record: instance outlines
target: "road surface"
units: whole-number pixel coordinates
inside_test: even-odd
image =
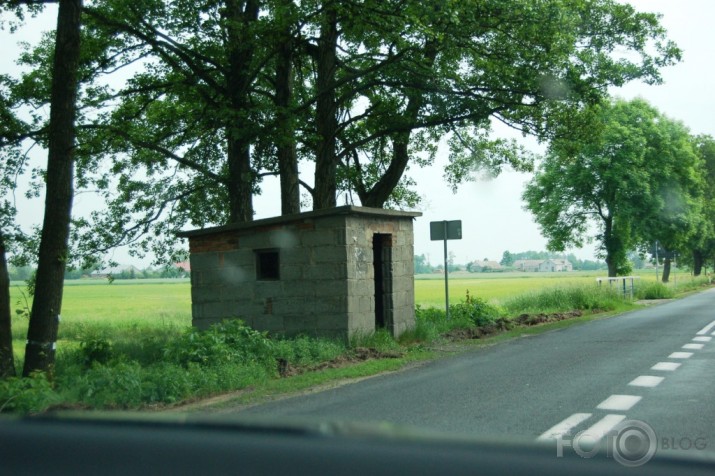
[[[379,376],[334,389],[268,403],[243,410],[241,415],[260,415],[272,418],[294,417],[312,419],[369,422],[388,422],[451,433],[499,440],[516,438],[543,441],[568,441],[580,432],[596,439],[626,420],[644,422],[654,431],[658,451],[715,453],[715,289],[683,299],[610,318],[518,339],[440,360],[403,372]]]

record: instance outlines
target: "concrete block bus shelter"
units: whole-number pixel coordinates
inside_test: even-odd
[[[179,235],[189,239],[190,255],[193,325],[203,329],[226,318],[240,318],[255,329],[286,335],[304,334],[346,337],[361,332],[370,332],[383,327],[396,336],[414,326],[414,275],[413,220],[422,213],[345,206],[336,208],[258,220],[248,223],[184,232]]]

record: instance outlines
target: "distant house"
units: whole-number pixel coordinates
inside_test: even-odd
[[[570,261],[563,259],[548,259],[540,263],[538,271],[543,272],[560,272],[573,271],[573,267]]]
[[[130,275],[134,275],[142,272],[137,268],[132,265],[120,265],[118,266],[110,267],[98,270],[94,270],[89,276],[89,278],[96,279],[106,279],[110,277],[116,277],[121,274]]]
[[[470,263],[467,267],[468,270],[472,272],[489,272],[502,270],[501,264],[495,261],[487,260],[482,261],[474,261]]]
[[[538,272],[540,264],[545,260],[516,260],[513,264],[513,266],[516,270],[526,272]]]
[[[514,262],[513,266],[516,270],[526,272],[560,272],[573,271],[573,267],[570,261],[563,259],[547,259],[545,260],[518,260]]]

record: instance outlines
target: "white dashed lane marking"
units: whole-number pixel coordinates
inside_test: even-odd
[[[555,440],[565,435],[570,434],[573,429],[591,417],[592,413],[574,413],[549,429],[538,437],[537,441],[544,441]],[[594,443],[600,441],[608,432],[625,419],[626,415],[608,414],[587,429],[579,433],[581,437]],[[615,394],[600,403],[596,408],[601,410],[625,412],[629,410],[641,400],[643,396],[631,395],[623,395]],[[705,342],[710,342],[713,337],[704,335],[714,331],[710,334],[715,337],[715,321],[713,321],[697,332],[696,336],[692,338],[693,343],[684,344],[681,349],[692,350],[702,350]],[[655,387],[665,380],[663,376],[640,375],[627,384],[632,387],[643,387],[650,388]],[[659,362],[652,366],[650,370],[663,371],[675,371],[683,364],[679,362],[666,362]],[[689,359],[694,353],[680,351],[671,353],[667,358],[672,359]]]
[[[654,387],[660,384],[664,379],[664,377],[646,375],[640,376],[631,381],[628,385],[632,386],[643,387]]]
[[[595,444],[602,439],[604,435],[605,435],[627,417],[625,415],[609,414],[581,433],[582,437],[586,437]]]
[[[669,362],[660,362],[651,367],[651,370],[669,371],[673,371],[677,369],[682,365],[681,363]]]
[[[542,441],[543,441],[556,439],[570,432],[570,430],[587,419],[591,417],[592,413],[575,413],[552,427],[537,438]]]
[[[715,326],[715,320],[714,320],[699,331],[697,333],[698,335],[702,335],[706,334],[712,330]]]
[[[637,402],[641,400],[642,396],[628,395],[612,395],[597,406],[598,409],[616,411],[626,411],[632,408]]]

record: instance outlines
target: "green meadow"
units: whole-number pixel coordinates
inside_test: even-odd
[[[133,327],[184,327],[190,325],[191,319],[190,284],[188,280],[116,280],[110,284],[104,280],[76,280],[66,282],[60,328],[60,338],[75,338],[77,334],[93,327],[99,327],[105,329]],[[548,288],[576,285],[596,285],[596,278],[605,276],[603,272],[531,273],[485,273],[475,274],[458,272],[450,274],[450,302],[455,303],[465,299],[466,293],[497,304],[506,299],[523,294]],[[442,307],[444,303],[444,275],[416,275],[415,284],[415,302],[422,307]],[[23,282],[13,282],[10,299],[15,310],[31,306]],[[13,333],[16,339],[24,339],[27,326],[27,318],[17,315],[13,323]],[[639,272],[641,282],[655,282],[655,271]],[[681,272],[676,279],[682,282],[692,278]]]

